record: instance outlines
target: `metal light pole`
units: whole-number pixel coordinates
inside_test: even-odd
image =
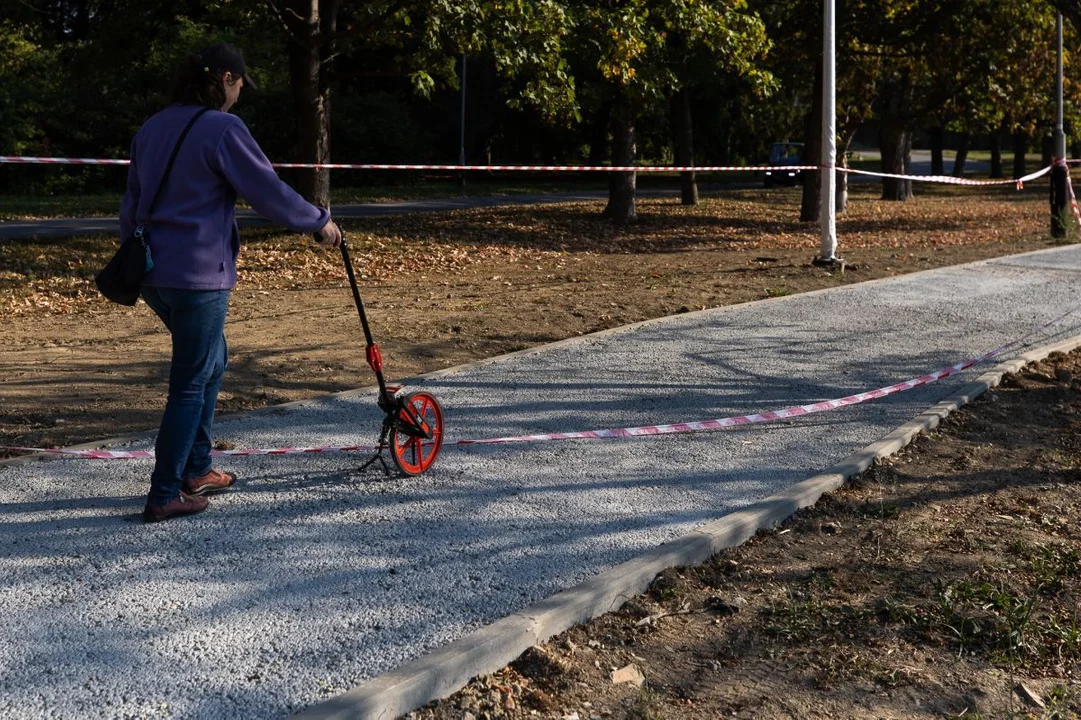
[[[1051,217],[1051,237],[1062,237],[1066,236],[1068,169],[1066,162],[1066,148],[1064,128],[1063,67],[1063,19],[1060,12],[1056,20],[1057,57],[1056,62],[1056,78],[1055,89],[1057,106],[1056,123],[1054,133],[1054,164],[1051,176],[1050,205]]]
[[[1059,13],[1056,20],[1056,40],[1057,44],[1056,73],[1056,93],[1057,109],[1055,135],[1055,152],[1058,157],[1065,159],[1066,153],[1064,126],[1064,100],[1063,81],[1064,75],[1063,44],[1063,16]]]
[[[820,212],[821,240],[820,255],[812,262],[816,265],[844,268],[844,262],[835,255],[837,245],[836,232],[836,112],[835,27],[835,0],[824,0],[823,40],[822,127],[822,151],[820,175]]]

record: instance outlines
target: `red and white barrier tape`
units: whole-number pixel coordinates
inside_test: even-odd
[[[1069,161],[1062,158],[1054,158],[1053,162],[1053,166],[1057,166],[1061,165],[1066,167],[1066,184],[1068,192],[1068,197],[1070,202],[1073,215],[1080,228],[1081,226],[1081,209],[1078,204],[1073,188],[1068,165]]]
[[[350,445],[342,446],[228,450],[212,450],[209,454],[213,457],[244,457],[248,456],[335,453],[365,451],[374,452],[379,449],[375,446]],[[0,446],[4,449],[9,450],[60,455],[73,458],[110,460],[117,459],[152,459],[156,456],[153,451],[135,451],[87,450],[21,447],[11,446]]]
[[[7,156],[6,156],[0,156],[0,164],[39,164],[62,165],[129,165],[131,160],[119,159],[72,158],[56,157]]]
[[[482,165],[398,164],[321,164],[299,163],[275,163],[274,167],[285,168],[383,170],[429,170],[452,171],[485,171],[490,172],[513,171],[544,172],[634,172],[649,173],[680,172],[765,171],[817,170],[818,166],[643,166],[583,166],[561,165]]]
[[[945,368],[923,376],[885,387],[840,398],[805,405],[791,406],[761,413],[682,423],[532,435],[511,436],[478,440],[459,440],[458,445],[495,444],[580,439],[604,439],[704,432],[739,426],[756,424],[797,417],[865,402],[913,389],[943,379],[1000,354],[1013,345],[1012,343],[980,356]]]
[[[1079,228],[1081,228],[1081,209],[1076,198],[1069,175],[1067,175],[1067,186],[1073,214],[1078,224]]]
[[[276,168],[305,169],[398,170],[481,171],[497,172],[504,171],[560,172],[692,172],[747,171],[818,170],[818,166],[807,165],[789,166],[586,166],[564,165],[469,165],[447,164],[356,164],[334,163],[271,163]],[[0,164],[128,165],[130,160],[107,159],[16,156],[0,156]]]
[[[1072,308],[1053,320],[1021,337],[974,358],[945,367],[928,374],[884,387],[835,399],[752,414],[682,423],[567,432],[459,440],[454,446],[583,439],[608,439],[704,432],[739,426],[764,423],[811,414],[853,405],[899,393],[941,380],[1001,354],[1061,321],[1077,310]],[[213,450],[210,455],[236,457],[262,455],[278,455],[376,451],[378,447],[351,445],[296,448]],[[151,459],[155,454],[151,451],[85,450],[0,446],[4,449],[27,452],[51,454],[84,459]]]
[[[1023,343],[1064,320],[1079,309],[1074,307],[1041,326],[1032,330],[1020,337],[979,356],[938,370],[922,376],[877,389],[826,401],[783,408],[754,414],[682,423],[545,434],[511,436],[478,440],[460,440],[456,445],[493,444],[575,439],[602,439],[713,431],[724,428],[769,422],[830,410],[884,397],[909,390],[938,381],[995,357]]]
[[[1017,179],[987,180],[977,180],[947,176],[935,176],[907,175],[867,171],[848,168],[838,168],[838,172],[847,172],[851,174],[937,183],[975,186],[1016,185],[1018,190],[1023,189],[1024,183],[1037,179],[1051,172],[1051,165],[1030,174]]]
[[[356,164],[334,163],[271,163],[275,168],[304,169],[437,171],[530,172],[625,172],[650,173],[705,172],[815,171],[823,168],[812,165],[778,166],[594,166],[562,165],[466,165],[444,164]],[[973,186],[989,186],[1015,184],[1020,191],[1024,183],[1039,178],[1051,171],[1049,167],[1015,180],[976,180],[946,176],[910,175],[896,174],[837,167],[835,171],[867,176],[910,180],[924,182]],[[0,164],[103,165],[128,165],[130,160],[111,159],[15,156],[0,156]]]

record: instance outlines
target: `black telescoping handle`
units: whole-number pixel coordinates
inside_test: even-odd
[[[382,370],[382,359],[378,345],[374,342],[354,271],[344,233],[339,247],[351,288],[355,304],[358,311],[366,342],[366,359],[377,378],[380,390],[381,398],[387,398],[388,392]]]
[[[360,318],[367,345],[371,346],[375,344],[372,335],[355,275],[354,270],[348,250],[347,243],[343,235],[340,246],[340,250],[350,284],[355,304],[357,308]]]

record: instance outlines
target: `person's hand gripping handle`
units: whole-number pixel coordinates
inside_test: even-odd
[[[343,236],[341,230],[333,220],[329,220],[318,232],[313,233],[313,237],[321,244],[327,247],[338,247],[342,244]]]

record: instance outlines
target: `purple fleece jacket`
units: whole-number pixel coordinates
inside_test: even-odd
[[[121,238],[127,238],[142,220],[155,266],[144,279],[145,286],[206,290],[233,289],[237,281],[236,260],[239,250],[239,237],[234,214],[237,195],[243,197],[259,214],[298,233],[312,233],[321,229],[330,218],[328,210],[311,205],[279,178],[241,119],[228,113],[210,110],[197,119],[183,143],[152,217],[145,217],[171,153],[185,125],[200,108],[194,105],[174,105],[155,114],[141,127],[132,142],[127,187],[120,209]]]

